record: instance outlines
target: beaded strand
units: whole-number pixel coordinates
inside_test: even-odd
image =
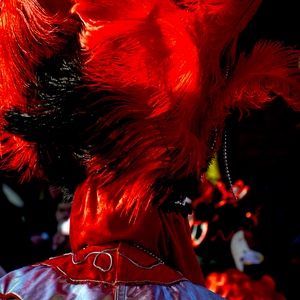
[[[151,252],[147,250],[136,244],[133,244],[134,246],[140,250],[141,250],[151,256],[157,260],[161,263],[164,264],[164,262],[157,256]]]
[[[233,185],[232,183],[230,174],[228,165],[227,150],[227,136],[226,131],[224,131],[224,135],[223,152],[223,156],[225,168],[225,173],[227,180],[229,184],[229,186],[235,200],[238,201],[237,197],[233,189]]]

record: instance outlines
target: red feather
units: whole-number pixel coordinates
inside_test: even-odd
[[[70,10],[72,5],[70,1],[66,1],[54,0],[50,1],[42,0],[8,0],[2,2],[0,14],[0,116],[0,120],[2,127],[6,125],[3,117],[9,109],[17,107],[24,113],[29,114],[31,110],[38,111],[37,102],[37,93],[36,68],[42,65],[42,61],[60,54],[64,55],[71,35],[79,31],[79,20],[71,16]],[[38,152],[36,143],[23,141],[21,137],[16,136],[7,132],[3,132],[1,136],[1,151],[2,163],[10,169],[15,169],[19,171],[23,181],[35,176],[41,177],[41,170],[37,163]]]
[[[40,65],[43,58],[50,57],[59,53],[67,41],[60,37],[62,33],[74,32],[78,27],[74,26],[74,21],[66,20],[70,14],[67,10],[71,8],[69,1],[61,1],[55,0],[51,1],[23,0],[8,0],[3,2],[0,14],[0,82],[1,106],[26,106],[27,102],[31,101],[25,98],[31,93],[30,97],[32,97],[32,89],[35,89],[32,85],[36,84],[35,75],[35,70],[36,66]]]
[[[229,78],[224,89],[220,94],[220,99],[223,99],[225,108],[236,107],[242,109],[261,108],[267,102],[271,102],[275,96],[282,96],[293,109],[300,110],[300,88],[299,81],[300,69],[297,67],[300,55],[300,51],[287,47],[283,47],[281,43],[277,42],[267,42],[261,41],[255,45],[253,50],[247,58],[242,54],[233,72]]]
[[[243,53],[236,62],[236,45],[239,34],[246,26],[258,8],[261,0],[219,0],[180,1],[162,0],[131,1],[111,0],[77,0],[71,11],[80,18],[84,26],[79,36],[82,50],[78,57],[84,66],[84,81],[89,90],[87,98],[82,99],[82,113],[99,114],[98,121],[77,136],[86,152],[85,161],[87,168],[87,175],[105,192],[116,188],[115,194],[124,202],[127,209],[134,207],[134,213],[158,197],[160,202],[164,201],[172,191],[174,183],[195,175],[199,180],[211,157],[218,149],[221,133],[216,138],[216,147],[211,149],[214,130],[222,131],[225,119],[233,106],[241,109],[258,108],[272,99],[271,92],[284,97],[294,109],[299,109],[299,70],[296,62],[300,55],[298,51],[284,48],[280,43],[259,42],[247,58]],[[9,1],[3,8],[1,14],[1,44],[0,53],[2,102],[6,105],[32,102],[26,87],[27,83],[35,81],[34,70],[43,57],[53,57],[66,52],[64,39],[58,38],[58,33],[76,32],[79,23],[68,15],[68,5],[60,7],[64,2],[55,1],[53,5],[48,1],[39,2]],[[27,154],[8,143],[13,151],[11,164],[20,170],[22,165],[37,168]],[[99,93],[108,91],[109,95],[92,100]],[[225,61],[229,70],[229,75],[221,66],[221,62]],[[109,132],[102,141],[102,132]],[[22,157],[19,163],[17,157]]]

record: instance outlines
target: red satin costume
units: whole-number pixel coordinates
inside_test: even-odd
[[[70,239],[72,252],[10,272],[0,279],[0,299],[44,300],[51,299],[148,299],[152,300],[165,299],[217,300],[224,299],[208,290],[192,246],[185,199],[197,199],[201,192],[201,177],[222,142],[222,132],[226,118],[234,107],[242,111],[259,108],[280,94],[295,111],[300,109],[299,51],[283,47],[280,42],[259,41],[250,54],[237,53],[236,46],[239,35],[258,9],[261,0],[200,0],[196,1],[158,0],[113,0],[109,1],[75,0],[3,0],[0,5],[0,84],[1,168],[11,170],[17,170],[22,181],[35,177],[56,184],[72,199],[70,226]]]
[[[148,209],[140,213],[134,222],[130,221],[128,216],[122,214],[122,207],[110,197],[105,198],[102,194],[100,200],[96,189],[87,190],[84,185],[78,188],[74,197],[73,207],[74,211],[71,218],[71,238],[72,248],[76,254],[75,260],[82,260],[88,253],[105,249],[115,248],[117,253],[122,253],[124,257],[113,254],[113,272],[107,272],[102,280],[113,285],[117,282],[138,284],[141,278],[148,282],[169,284],[185,278],[200,285],[205,285],[198,262],[191,246],[190,230],[187,220],[179,213],[164,213],[150,205]],[[97,281],[97,274],[93,274],[95,269],[88,269],[91,264],[87,259],[87,265],[78,271],[76,265],[71,264],[71,257],[62,257],[45,262],[55,266],[66,266],[70,273],[65,270],[71,278],[78,280],[91,277]],[[157,257],[164,263],[150,270],[142,269],[127,261],[126,257],[131,258],[143,265],[152,265],[158,262]],[[106,257],[105,269],[110,260]],[[150,256],[147,251],[156,257]],[[118,265],[114,265],[117,259]]]

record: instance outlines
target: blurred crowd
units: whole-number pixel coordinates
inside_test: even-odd
[[[15,178],[2,175],[2,181],[0,185],[0,266],[0,274],[31,264],[44,260],[50,257],[65,253],[70,251],[68,231],[68,224],[71,208],[71,202],[66,202],[62,199],[62,195],[54,188],[34,181],[20,184]]]

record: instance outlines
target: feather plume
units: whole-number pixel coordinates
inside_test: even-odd
[[[194,1],[150,0],[143,1],[99,0],[77,0],[69,13],[70,2],[30,1],[24,10],[25,1],[9,0],[1,12],[1,43],[0,47],[1,81],[2,105],[8,106],[12,115],[3,110],[6,143],[2,144],[4,153],[10,158],[10,164],[19,170],[28,169],[35,172],[24,171],[29,177],[42,171],[42,176],[55,173],[40,156],[40,144],[49,147],[44,155],[50,162],[59,162],[54,156],[59,153],[71,154],[70,164],[78,164],[85,167],[88,184],[93,183],[107,195],[113,190],[126,210],[132,209],[135,216],[140,209],[148,206],[151,201],[159,205],[174,194],[175,186],[179,186],[182,194],[197,194],[191,189],[197,189],[201,176],[218,147],[225,119],[233,106],[244,110],[260,107],[277,95],[284,97],[294,109],[299,109],[299,70],[297,66],[299,52],[292,49],[285,48],[278,42],[259,42],[248,56],[236,54],[236,46],[240,32],[244,29],[258,8],[261,0],[204,0]],[[24,107],[30,123],[28,128],[37,128],[38,134],[29,134],[8,124],[14,121],[8,116],[23,116]],[[51,140],[45,143],[42,138],[47,126],[63,129],[65,140],[58,139],[51,129]],[[15,137],[23,140],[29,152],[23,147],[17,149],[13,144]],[[68,75],[57,76],[51,70],[51,64],[60,64],[59,74],[66,72]],[[66,122],[51,123],[51,116],[56,120],[76,120],[66,127]],[[11,16],[16,16],[17,25],[13,24]],[[64,91],[76,90],[64,97]],[[70,128],[75,124],[79,124],[73,132]],[[191,178],[191,186],[185,184]],[[51,78],[50,86],[45,83]]]
[[[54,126],[48,121],[52,119],[55,126],[60,127],[57,121],[61,107],[68,106],[68,114],[74,106],[69,101],[63,101],[69,93],[70,85],[74,90],[74,74],[65,66],[61,66],[62,58],[66,57],[70,62],[77,57],[79,51],[78,34],[81,28],[81,23],[78,18],[70,14],[71,2],[65,1],[43,1],[10,0],[2,2],[0,14],[0,111],[1,135],[1,168],[17,170],[20,174],[21,181],[28,180],[33,177],[48,178],[49,174],[45,175],[45,164],[47,160],[46,166],[53,163],[54,158],[49,156],[46,150],[53,142],[54,137],[48,134]],[[59,74],[60,78],[56,81],[55,77]],[[46,136],[49,140],[44,142]],[[51,96],[49,93],[56,94]],[[66,106],[64,102],[68,102]]]
[[[226,51],[227,59],[234,61],[236,52],[236,43],[239,35],[244,29],[256,12],[261,3],[261,0],[249,0],[245,1],[233,0],[200,0],[198,3],[197,16],[200,20],[201,28],[205,28],[204,36],[208,36],[206,42],[211,46],[212,56],[217,58],[218,56],[213,50],[221,51],[222,54]]]
[[[88,143],[94,146],[90,149],[91,158],[87,164],[87,173],[92,175],[104,190],[113,187],[112,182],[122,191],[128,207],[135,206],[135,214],[143,202],[147,206],[151,200],[159,198],[162,203],[171,193],[174,182],[179,182],[192,175],[199,179],[213,153],[210,149],[212,134],[216,128],[222,129],[226,117],[230,112],[231,107],[239,105],[237,100],[238,93],[243,93],[249,85],[249,97],[240,98],[240,106],[251,106],[251,100],[255,94],[252,104],[258,107],[270,99],[270,91],[292,98],[297,102],[297,92],[293,95],[287,94],[289,88],[294,85],[297,90],[298,83],[290,78],[297,73],[295,65],[288,71],[295,61],[296,52],[289,58],[291,52],[282,49],[279,44],[258,44],[248,59],[242,57],[236,65],[236,44],[239,33],[243,30],[258,8],[260,0],[239,1],[235,0],[217,1],[174,2],[165,0],[160,2],[150,1],[143,3],[136,1],[127,1],[124,10],[121,1],[96,1],[78,1],[73,10],[79,14],[86,27],[81,36],[81,44],[86,50],[87,57],[85,72],[85,79],[91,90],[98,91],[108,90],[114,94],[96,101],[91,107],[95,113],[109,105],[109,111],[90,130]],[[227,65],[232,71],[229,79],[226,75],[226,71],[222,69],[221,60],[226,60]],[[254,68],[261,68],[263,72],[260,77]],[[272,72],[277,75],[272,84],[270,80]],[[275,66],[271,67],[270,62],[274,59]],[[251,77],[254,85],[248,84]],[[109,132],[104,137],[100,132]],[[221,140],[217,139],[216,150]],[[269,52],[268,63],[265,55]],[[105,140],[104,146],[101,141]]]
[[[67,10],[67,2],[54,0],[50,2],[44,1],[9,0],[3,2],[0,14],[0,38],[1,42],[0,49],[0,81],[1,107],[14,105],[26,107],[28,103],[26,97],[34,97],[34,90],[36,87],[35,68],[42,64],[42,60],[59,54],[61,50],[65,48],[66,43],[69,43],[70,35],[79,29],[75,22],[70,18],[66,21],[70,14]]]
[[[220,98],[223,99],[224,107],[236,107],[243,110],[260,108],[266,103],[272,101],[275,97],[280,96],[284,98],[289,106],[296,110],[300,110],[300,91],[299,80],[300,70],[298,66],[300,51],[289,47],[284,47],[280,42],[271,42],[261,41],[255,45],[251,53],[246,58],[243,52],[234,70],[228,79],[226,86],[220,94]]]

